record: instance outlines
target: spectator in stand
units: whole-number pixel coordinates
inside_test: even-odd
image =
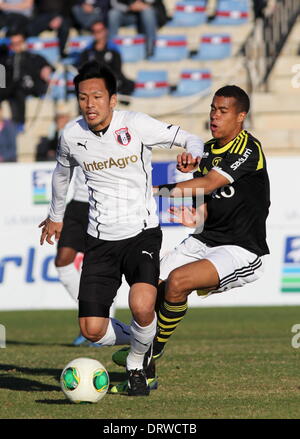
[[[16,154],[17,148],[17,127],[12,121],[4,119],[1,106],[0,107],[0,162],[15,162],[16,160],[17,152]]]
[[[99,64],[104,64],[110,68],[114,74],[117,80],[117,84],[118,92],[125,95],[130,95],[134,89],[134,81],[126,78],[122,71],[122,60],[119,52],[112,42],[107,40],[107,29],[104,23],[100,21],[95,21],[92,25],[90,30],[94,38],[94,42],[91,48],[87,48],[82,53],[78,65],[79,66],[89,61],[96,60]]]
[[[10,31],[18,29],[23,32],[26,33],[33,10],[33,6],[34,0],[0,0],[0,29],[5,27],[7,31]]]
[[[33,19],[31,21],[29,28],[29,32],[30,36],[36,36],[46,30],[51,30],[56,31],[59,42],[60,54],[61,58],[65,57],[65,47],[68,39],[70,28],[72,23],[70,13],[75,0],[36,0],[35,5],[35,11]]]
[[[22,126],[25,122],[25,100],[28,95],[39,97],[46,93],[53,69],[53,67],[41,56],[27,51],[25,36],[23,33],[16,31],[8,35],[10,38],[10,46],[11,50],[3,61],[6,71],[6,88],[0,88],[0,102],[4,100],[8,100],[11,108],[12,120],[16,123]]]
[[[36,161],[55,161],[56,157],[57,147],[61,133],[66,124],[70,121],[70,115],[66,107],[61,107],[56,113],[54,122],[50,128],[49,132],[48,137],[42,137],[36,149],[36,155],[35,157]]]
[[[85,30],[89,30],[92,24],[96,21],[101,21],[107,23],[107,19],[108,12],[110,5],[110,0],[78,0],[76,5],[73,6],[72,11],[75,23],[79,28]]]
[[[266,8],[268,1],[266,0],[253,0],[253,5],[254,15],[255,19],[262,18],[264,17],[264,9]]]
[[[152,57],[154,51],[157,29],[161,26],[166,23],[167,19],[164,6],[161,0],[111,0],[111,8],[108,13],[109,38],[111,39],[117,36],[119,31],[119,27],[123,26],[136,25],[139,33],[144,34],[146,39],[146,58]]]
[[[218,1],[216,0],[206,0],[206,5],[205,5],[207,17],[208,17],[208,21],[212,21],[215,17],[218,4]]]

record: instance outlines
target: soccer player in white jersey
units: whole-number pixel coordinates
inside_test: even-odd
[[[162,237],[156,210],[156,204],[152,193],[151,168],[151,151],[153,147],[170,148],[174,145],[186,148],[196,163],[202,155],[203,143],[199,138],[182,130],[177,126],[161,122],[145,114],[127,111],[117,111],[116,81],[112,73],[105,67],[93,62],[83,65],[74,79],[75,87],[82,116],[70,122],[65,128],[62,134],[58,151],[56,167],[53,174],[52,197],[49,214],[41,233],[41,245],[46,241],[53,245],[52,237],[59,238],[61,231],[67,191],[73,167],[80,165],[84,172],[89,190],[89,221],[84,261],[82,269],[79,293],[79,323],[82,334],[93,342],[103,344],[112,337],[114,329],[110,323],[109,310],[124,275],[130,287],[129,296],[129,306],[132,313],[132,320],[130,328],[130,351],[127,358],[128,386],[128,396],[149,395],[149,388],[145,371],[152,356],[152,344],[156,331],[157,317],[154,309],[159,275],[159,255]]]

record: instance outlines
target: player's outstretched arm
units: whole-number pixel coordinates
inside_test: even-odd
[[[207,195],[213,192],[217,189],[226,185],[230,184],[230,180],[215,170],[211,170],[208,174],[203,177],[197,177],[186,181],[175,183],[154,186],[153,191],[154,195],[158,195],[162,197],[179,198],[194,197],[198,197],[202,194]]]

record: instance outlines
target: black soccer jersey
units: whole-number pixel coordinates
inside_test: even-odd
[[[204,153],[199,168],[193,177],[200,177],[206,175],[212,168],[229,179],[230,184],[220,188],[205,197],[208,215],[202,232],[193,236],[210,246],[229,245],[238,245],[260,256],[270,253],[266,242],[266,221],[270,204],[269,182],[265,159],[260,142],[244,129],[237,137],[224,146],[219,147],[216,139],[209,140],[204,146]]]

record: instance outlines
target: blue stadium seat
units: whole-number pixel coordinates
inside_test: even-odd
[[[133,93],[133,97],[159,97],[165,95],[169,93],[169,89],[168,76],[167,71],[162,70],[149,71],[141,70],[137,73],[137,77],[135,83],[135,89]]]
[[[42,56],[51,64],[56,64],[59,60],[59,44],[58,39],[54,37],[52,38],[30,37],[26,39],[27,49],[31,52]]]
[[[9,46],[10,42],[10,39],[7,37],[0,37],[0,45],[3,46]]]
[[[66,76],[67,88],[67,95],[70,96],[75,96],[76,92],[75,93],[75,88],[74,81],[75,73],[73,72],[68,71]]]
[[[190,70],[185,70],[181,72],[181,77],[176,89],[171,95],[181,97],[196,94],[201,92],[205,92],[209,93],[211,88],[212,83],[212,79],[211,70],[188,69]]]
[[[228,34],[205,34],[200,37],[199,51],[191,58],[197,60],[212,60],[223,59],[227,58],[231,56],[231,51],[232,47],[231,36]]]
[[[207,18],[205,11],[206,10],[205,1],[203,0],[187,0],[176,3],[174,12],[171,20],[167,22],[166,26],[177,27],[191,27],[200,25],[206,22]]]
[[[215,19],[211,21],[211,25],[238,25],[246,23],[249,19],[249,0],[219,0],[216,11]]]
[[[143,60],[145,57],[145,39],[143,35],[138,35],[132,36],[119,36],[113,39],[113,43],[114,42],[118,48],[121,54],[122,60],[125,62],[135,62]]]
[[[83,36],[78,36],[70,38],[67,44],[66,50],[67,56],[68,54],[67,59],[63,60],[65,64],[75,64],[79,61],[80,55],[83,51],[84,50],[91,46],[94,40],[92,36],[90,35],[81,35]]]
[[[159,35],[156,40],[154,54],[153,56],[149,58],[149,61],[159,62],[162,61],[178,61],[184,59],[188,57],[187,38],[185,35]]]
[[[51,77],[50,83],[49,94],[46,96],[54,100],[61,100],[66,98],[67,91],[66,93],[65,78],[64,73],[60,72],[54,72]]]
[[[75,89],[73,80],[75,75],[73,72],[67,71],[60,72],[53,72],[50,82],[50,87],[48,97],[54,100],[67,100],[69,96],[75,95]]]

